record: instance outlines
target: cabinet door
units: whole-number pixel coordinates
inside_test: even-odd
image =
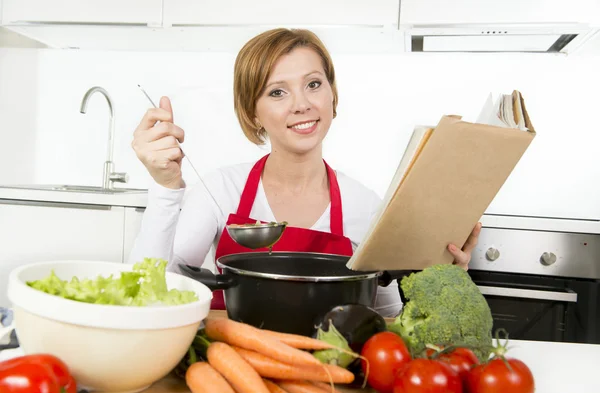
[[[159,25],[162,21],[162,0],[3,0],[2,24],[17,24],[21,22],[52,22],[75,23],[118,23]]]
[[[71,259],[122,262],[124,207],[117,207],[41,202],[0,200],[0,306],[9,306],[6,293],[8,274],[15,267],[32,262]]]
[[[306,0],[301,2],[289,0],[256,0],[252,1],[240,0],[164,0],[164,22],[168,25],[194,24],[201,25],[270,25],[274,26],[294,24],[311,25],[326,25],[375,27],[398,27],[399,0],[376,0],[372,1],[358,0]]]

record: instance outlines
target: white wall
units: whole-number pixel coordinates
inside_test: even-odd
[[[38,111],[38,52],[34,50],[0,50],[0,183],[14,183],[31,182],[35,177],[37,166],[35,152],[36,137],[38,130],[36,119]]]
[[[325,144],[325,158],[332,166],[353,176],[383,195],[415,124],[435,124],[443,114],[460,114],[467,120],[474,120],[490,91],[508,93],[518,88],[524,95],[530,116],[538,134],[530,148],[489,209],[489,213],[600,219],[600,156],[597,151],[600,140],[600,130],[597,124],[600,57],[567,57],[548,55],[421,55],[376,56],[334,55],[340,96],[338,113]],[[243,138],[233,111],[232,84],[234,54],[98,52],[0,49],[0,183],[59,183],[100,185],[108,132],[108,108],[102,96],[93,97],[86,115],[78,113],[81,99],[88,88],[98,85],[107,89],[114,99],[116,110],[116,141],[114,158],[117,170],[130,173],[130,187],[146,187],[150,179],[130,148],[132,132],[150,104],[136,86],[140,82],[157,103],[161,95],[169,95],[173,102],[176,122],[186,130],[184,149],[198,170],[205,172],[221,165],[256,159],[269,150],[256,147]],[[190,167],[184,166],[184,175],[189,184],[196,181]]]

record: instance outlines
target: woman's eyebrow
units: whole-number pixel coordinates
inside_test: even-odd
[[[279,81],[274,81],[267,84],[266,87],[267,88],[272,85],[279,84],[283,84],[286,82],[282,80],[277,80]],[[323,75],[323,73],[321,71],[315,70],[304,75],[304,78],[311,76],[311,75],[316,73],[317,74]]]

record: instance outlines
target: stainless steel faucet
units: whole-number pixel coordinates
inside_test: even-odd
[[[107,158],[104,164],[102,188],[107,189],[113,189],[114,182],[127,183],[129,178],[126,172],[114,172],[113,152],[114,148],[114,108],[112,100],[109,94],[104,88],[96,86],[89,89],[85,94],[82,101],[80,111],[82,114],[86,113],[88,101],[93,94],[97,92],[101,93],[106,99],[108,103],[110,113],[109,136],[108,141]]]

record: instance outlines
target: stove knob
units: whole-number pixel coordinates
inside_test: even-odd
[[[488,249],[486,253],[486,258],[490,261],[494,261],[498,259],[500,255],[499,251],[495,248],[492,247]]]
[[[557,258],[555,254],[551,252],[544,252],[541,257],[541,263],[546,266],[549,266],[555,263]]]

